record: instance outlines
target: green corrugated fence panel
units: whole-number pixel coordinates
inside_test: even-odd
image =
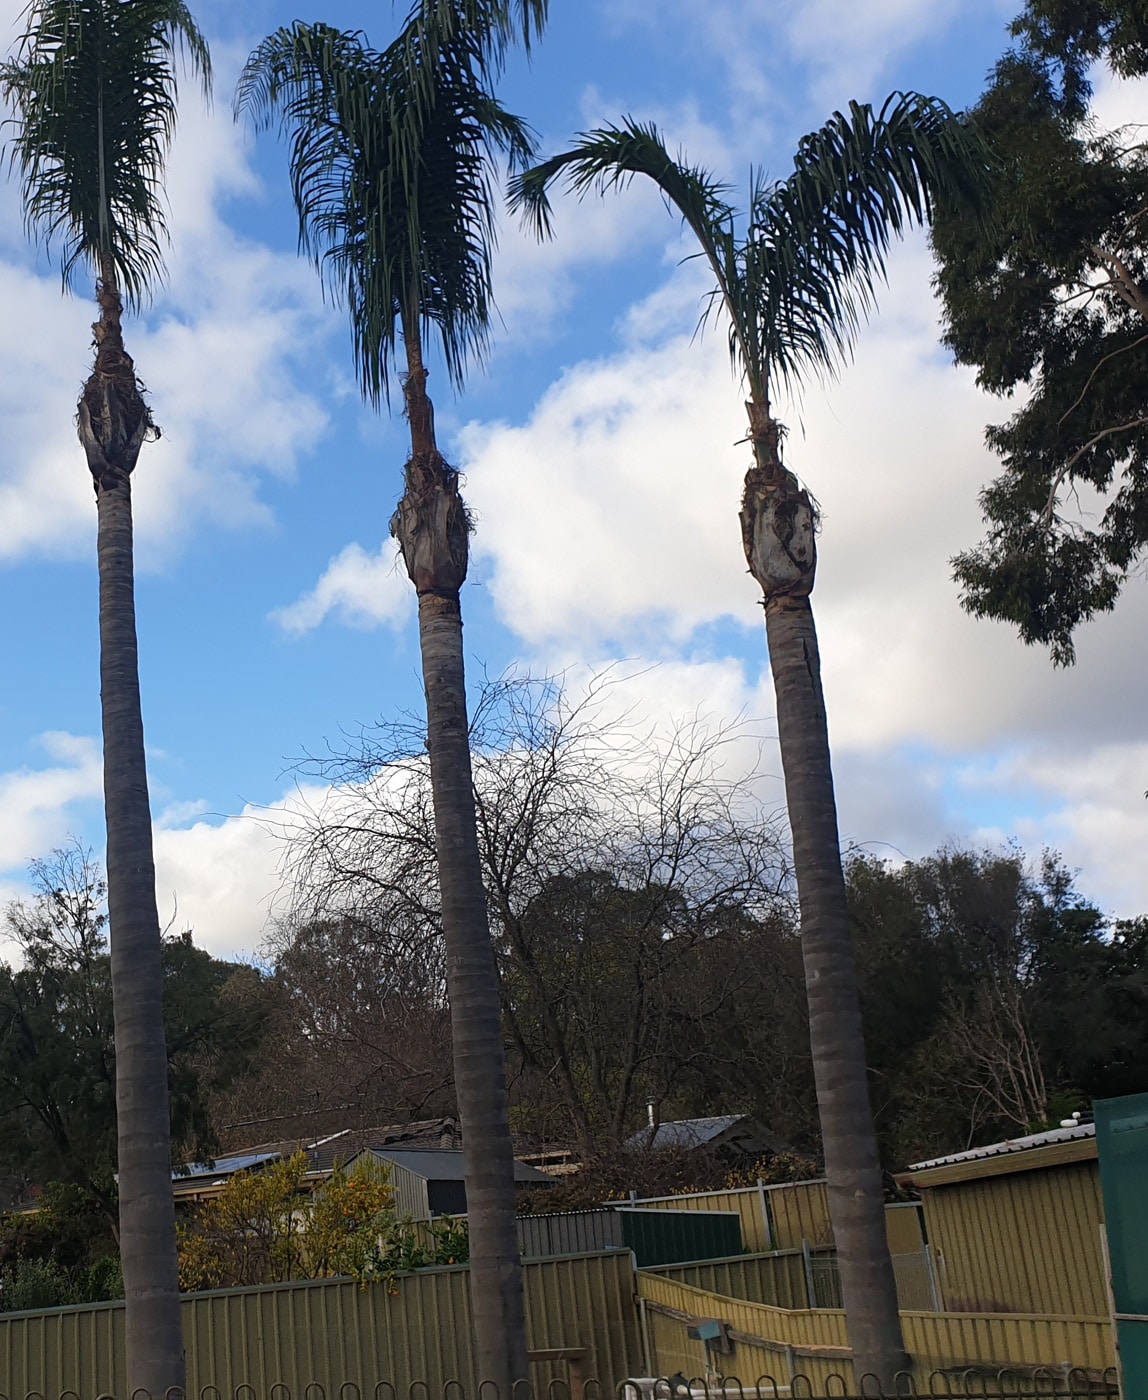
[[[1123,1386],[1123,1394],[1127,1400],[1135,1400],[1139,1397],[1148,1397],[1148,1322],[1138,1321],[1122,1321],[1117,1323],[1117,1329],[1120,1369]]]
[[[1094,1106],[1098,1151],[1116,1312],[1148,1315],[1148,1093],[1095,1102]]]
[[[460,1267],[422,1271],[396,1279],[395,1290],[338,1279],[189,1295],[182,1302],[190,1394],[214,1385],[226,1396],[247,1385],[260,1397],[282,1384],[298,1399],[312,1383],[334,1397],[346,1383],[369,1395],[378,1381],[391,1381],[402,1395],[416,1380],[428,1382],[432,1395],[455,1378],[473,1393],[468,1270]],[[586,1375],[599,1377],[607,1395],[625,1376],[642,1373],[644,1363],[632,1258],[627,1250],[525,1263],[528,1344],[535,1349],[587,1347]],[[84,1400],[102,1393],[124,1394],[122,1303],[0,1315],[0,1392],[19,1397],[36,1390],[49,1397],[71,1389]],[[549,1370],[533,1378],[543,1385],[553,1376]]]
[[[639,1267],[720,1258],[739,1253],[742,1248],[740,1221],[736,1213],[640,1209],[620,1209],[624,1242],[634,1253]]]
[[[1094,1102],[1098,1151],[1115,1314],[1126,1315],[1117,1322],[1118,1349],[1125,1395],[1131,1400],[1148,1395],[1148,1093]]]

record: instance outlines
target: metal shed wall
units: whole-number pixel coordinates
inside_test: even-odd
[[[416,1220],[428,1220],[430,1216],[427,1182],[424,1178],[372,1151],[368,1150],[361,1153],[350,1162],[347,1169],[350,1174],[377,1181],[388,1181],[394,1189],[397,1210],[400,1216],[408,1216]]]
[[[427,1381],[433,1395],[454,1377],[473,1391],[468,1271],[464,1268],[426,1270],[396,1279],[394,1293],[382,1282],[365,1287],[351,1279],[335,1279],[188,1295],[182,1301],[190,1396],[212,1385],[226,1395],[247,1384],[263,1397],[282,1384],[297,1398],[314,1382],[332,1397],[347,1383],[369,1396],[378,1381],[390,1381],[402,1395],[414,1381]],[[631,1254],[619,1251],[525,1265],[528,1345],[533,1349],[587,1346],[586,1375],[600,1378],[604,1395],[626,1376],[643,1373],[644,1363]],[[9,1395],[124,1394],[122,1303],[0,1315],[0,1386]],[[551,1378],[551,1368],[537,1367],[534,1379],[542,1384]]]
[[[1108,1309],[1100,1243],[1103,1215],[1096,1160],[986,1177],[922,1189],[928,1234],[934,1252],[945,1306],[949,1311],[1043,1313],[1059,1315],[1107,1315]]]

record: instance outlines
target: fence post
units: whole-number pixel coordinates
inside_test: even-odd
[[[932,1297],[933,1311],[938,1312],[943,1311],[939,1287],[933,1259],[932,1244],[924,1244],[923,1249],[927,1276]]]
[[[764,1180],[759,1177],[756,1184],[764,1234],[768,1249],[772,1250],[777,1248]]]
[[[807,1304],[810,1309],[816,1309],[818,1305],[816,1293],[811,1250],[808,1240],[803,1237],[801,1244],[807,1292]]]

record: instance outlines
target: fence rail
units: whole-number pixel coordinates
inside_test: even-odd
[[[883,1390],[870,1376],[861,1390],[852,1389],[845,1375],[834,1374],[822,1385],[801,1372],[784,1382],[766,1374],[749,1381],[715,1373],[702,1377],[634,1377],[609,1386],[593,1378],[574,1383],[556,1378],[542,1385],[520,1380],[506,1398],[491,1381],[468,1387],[456,1378],[432,1385],[422,1380],[400,1385],[386,1379],[364,1387],[352,1381],[330,1386],[312,1383],[297,1391],[281,1383],[259,1390],[247,1385],[228,1389],[209,1384],[190,1391],[170,1390],[154,1400],[897,1400],[901,1397],[927,1397],[934,1400],[1044,1400],[1055,1396],[1076,1400],[1120,1397],[1115,1370],[1098,1375],[1078,1369],[936,1372],[919,1381],[907,1371],[895,1378],[893,1389]],[[51,1400],[118,1400],[113,1394],[96,1395],[69,1390],[51,1394]],[[0,1400],[49,1400],[41,1391],[13,1392],[0,1390]],[[152,1400],[150,1393],[137,1390],[130,1400]]]

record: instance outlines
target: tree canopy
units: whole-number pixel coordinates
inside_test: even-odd
[[[110,964],[106,942],[105,884],[97,867],[82,851],[70,847],[33,866],[34,898],[10,903],[3,915],[3,929],[19,950],[19,963],[0,963],[0,1170],[26,1185],[71,1184],[99,1203],[114,1225],[116,1152],[115,1071]],[[217,1143],[210,1097],[232,1077],[245,1071],[266,1024],[261,977],[254,969],[221,962],[195,946],[187,933],[164,938],[164,1008],[174,1144],[183,1152],[209,1157]]]
[[[1018,43],[998,64],[972,115],[995,153],[991,222],[977,223],[950,208],[933,228],[947,343],[959,362],[976,367],[979,385],[1003,397],[1024,389],[1021,407],[1006,421],[987,428],[987,442],[1004,467],[981,497],[988,532],[983,542],[953,560],[967,610],[1012,623],[1026,642],[1047,645],[1058,665],[1074,660],[1074,634],[1082,621],[1112,608],[1148,546],[1148,418],[1143,387],[1148,370],[1148,228],[1148,154],[1137,127],[1104,132],[1089,115],[1088,64],[1102,57],[1120,74],[1135,75],[1148,70],[1148,19],[1139,5],[1095,0],[1082,5],[1061,0],[1033,0],[1012,27]]]

